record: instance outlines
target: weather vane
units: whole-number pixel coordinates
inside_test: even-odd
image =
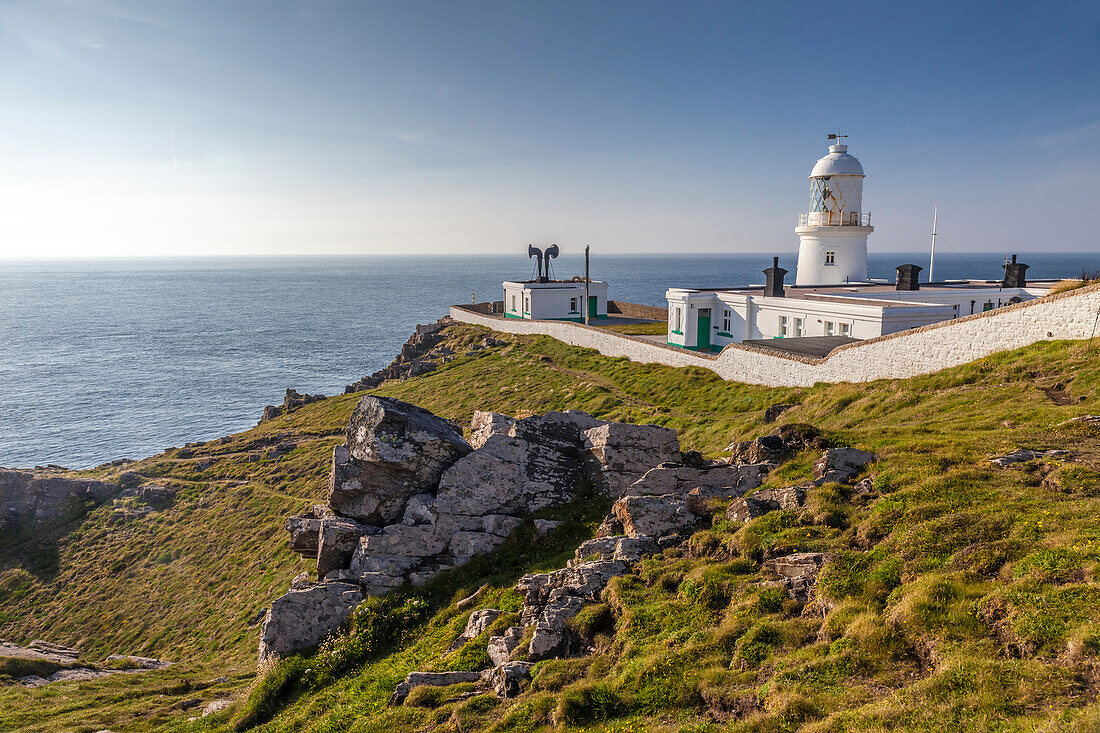
[[[827,140],[836,140],[839,144],[840,138],[846,138],[849,136],[841,134],[839,131],[835,133],[831,133],[827,134]]]

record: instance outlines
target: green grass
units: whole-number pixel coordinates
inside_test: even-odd
[[[635,335],[666,335],[668,332],[668,323],[660,320],[659,322],[647,323],[602,325],[600,327],[610,331],[624,334]]]
[[[719,514],[688,545],[642,563],[634,575],[614,580],[602,600],[574,619],[574,629],[596,650],[589,656],[537,664],[531,689],[512,701],[425,691],[410,705],[389,709],[384,702],[408,670],[473,668],[482,664],[483,639],[446,655],[468,614],[453,603],[487,582],[479,607],[519,608],[512,584],[521,571],[560,567],[603,509],[591,501],[575,506],[569,528],[546,547],[519,536],[510,555],[476,562],[423,591],[368,603],[348,632],[311,657],[290,659],[247,689],[257,638],[256,615],[307,563],[285,549],[284,517],[322,498],[329,456],[359,395],[331,398],[197,451],[192,459],[163,453],[127,468],[163,478],[180,490],[173,507],[123,525],[109,523],[107,506],[37,542],[0,545],[0,636],[21,642],[40,636],[98,653],[138,653],[179,660],[178,669],[28,690],[0,686],[0,727],[34,730],[215,730],[255,723],[255,730],[537,730],[553,724],[591,730],[875,731],[884,730],[1093,730],[1100,724],[1095,669],[1100,668],[1100,588],[1096,576],[1100,547],[1100,437],[1094,429],[1054,427],[1071,416],[1100,412],[1100,359],[1082,343],[1048,342],[915,379],[785,390],[728,383],[705,371],[633,363],[537,337],[500,336],[508,342],[424,376],[377,389],[465,423],[477,408],[522,415],[576,407],[606,419],[654,423],[678,429],[683,447],[719,457],[727,444],[770,432],[761,415],[774,402],[796,403],[781,421],[813,424],[831,439],[876,452],[873,497],[856,500],[837,485],[813,490],[803,512],[776,512],[736,526]],[[815,602],[805,609],[761,585],[760,563],[766,556],[806,550],[830,553]],[[238,701],[230,711],[191,723],[189,701],[221,692],[206,683],[226,672]],[[1074,455],[998,469],[988,465],[989,454],[1018,448],[1070,448]],[[780,486],[806,479],[811,456],[805,453],[779,468],[766,485]],[[250,460],[272,442],[290,439],[300,446],[282,460]],[[1061,381],[1077,404],[1057,405],[1041,389]],[[481,337],[479,330],[461,325],[451,332],[456,344]]]

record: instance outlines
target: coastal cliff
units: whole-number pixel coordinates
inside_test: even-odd
[[[452,351],[429,371],[293,407],[247,432],[69,476],[118,488],[70,521],[0,540],[0,638],[26,649],[39,638],[75,649],[88,664],[106,668],[111,654],[172,660],[172,667],[31,688],[0,679],[0,727],[36,730],[250,730],[385,727],[395,730],[592,728],[778,730],[918,730],[934,721],[963,731],[1006,727],[1089,731],[1100,718],[1095,695],[1100,659],[1092,630],[1100,620],[1094,516],[1100,500],[1100,436],[1088,416],[1100,413],[1100,365],[1085,343],[1048,342],[916,379],[794,388],[764,388],[724,382],[709,373],[610,359],[545,338],[497,334],[449,323],[425,353]],[[257,672],[257,645],[266,634],[276,647],[277,616],[288,619],[333,585],[344,619],[271,654]],[[636,460],[617,459],[615,446],[646,445]],[[56,707],[50,690],[63,690],[72,706]],[[640,432],[616,444],[615,430]],[[645,443],[643,434],[676,439]]]

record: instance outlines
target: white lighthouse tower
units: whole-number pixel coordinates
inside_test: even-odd
[[[800,244],[796,278],[796,286],[833,285],[867,281],[867,237],[874,230],[870,223],[870,214],[862,214],[861,205],[864,171],[859,161],[847,152],[847,145],[839,144],[840,134],[828,136],[839,143],[829,146],[829,154],[817,161],[810,174],[811,194],[809,213],[800,215],[796,232],[800,238]]]

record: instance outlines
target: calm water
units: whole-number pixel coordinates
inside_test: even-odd
[[[389,363],[416,324],[435,321],[451,303],[498,299],[501,279],[529,277],[532,265],[522,256],[455,258],[310,258],[56,262],[0,262],[0,466],[26,466],[53,463],[82,468],[120,457],[140,457],[191,441],[209,439],[254,426],[266,404],[280,404],[286,386],[313,393],[339,394],[345,385]],[[595,257],[592,276],[610,281],[611,298],[661,305],[667,286],[730,286],[762,281],[761,270],[772,263],[767,255]],[[1100,254],[1031,254],[1022,256],[1034,278],[1080,274],[1083,267],[1100,270]],[[1000,277],[1002,256],[943,254],[937,261],[937,277]],[[893,266],[909,261],[925,264],[925,256],[890,255],[871,255],[871,277],[893,278]],[[563,255],[555,264],[558,277],[582,272],[582,258]],[[794,253],[781,262],[793,273]]]

